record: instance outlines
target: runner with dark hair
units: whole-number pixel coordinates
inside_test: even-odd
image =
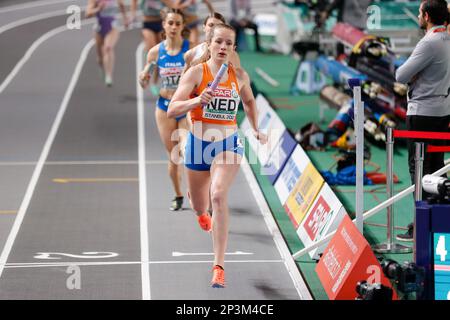
[[[184,138],[183,132],[187,131],[187,123],[185,115],[170,120],[167,116],[167,111],[170,101],[178,86],[179,81],[184,68],[184,54],[190,49],[190,44],[188,40],[183,38],[182,34],[185,25],[184,20],[184,16],[180,10],[172,9],[167,9],[163,15],[163,27],[166,39],[149,50],[147,57],[147,63],[139,77],[140,84],[145,89],[148,85],[154,68],[156,68],[161,79],[160,97],[157,101],[155,112],[155,116],[157,125],[161,139],[165,146],[169,157],[169,163],[168,170],[175,193],[175,197],[172,201],[170,210],[178,210],[182,209],[183,201],[183,195],[181,188],[182,167],[180,164],[179,153],[173,151],[184,145]],[[172,137],[173,133],[178,130],[179,135],[179,141],[173,141]]]

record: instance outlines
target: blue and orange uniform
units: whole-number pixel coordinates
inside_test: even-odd
[[[228,68],[228,77],[227,81],[220,83],[213,94],[213,98],[208,105],[196,107],[189,112],[190,118],[193,124],[198,121],[205,123],[228,126],[236,126],[237,122],[236,117],[240,101],[240,97],[239,86],[235,70],[231,64]],[[195,137],[190,131],[187,140],[185,158],[185,166],[191,170],[202,171],[209,171],[213,160],[219,154],[226,151],[230,151],[240,155],[245,151],[239,138],[237,130],[233,134],[220,141],[205,141]],[[203,62],[203,78],[201,83],[193,93],[193,97],[198,96],[213,82],[214,78],[207,64]]]

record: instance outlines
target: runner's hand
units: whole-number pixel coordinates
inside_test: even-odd
[[[209,88],[205,88],[207,89],[204,89],[200,96],[200,101],[202,105],[208,105],[211,101],[213,97],[213,93],[211,89]]]
[[[123,20],[123,24],[125,28],[125,30],[128,30],[130,25],[130,21],[126,16]]]
[[[106,2],[104,1],[102,1],[98,3],[97,6],[97,11],[99,12],[105,8],[106,6]]]
[[[139,74],[139,78],[138,78],[140,86],[145,90],[148,85],[150,80],[150,76],[146,70],[144,70]]]
[[[131,27],[135,27],[137,23],[137,18],[135,14],[131,14],[131,15],[129,19],[129,24]]]
[[[150,90],[153,96],[155,97],[159,96],[160,91],[160,87],[159,89],[158,85],[154,84],[150,86]]]
[[[255,131],[253,132],[255,137],[260,143],[261,144],[266,144],[268,140],[268,139],[267,135],[264,134],[258,131]]]

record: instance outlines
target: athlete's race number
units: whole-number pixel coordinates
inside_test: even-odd
[[[163,84],[164,87],[174,87],[178,86],[180,78],[180,75],[173,75],[175,76],[170,76],[164,77]]]

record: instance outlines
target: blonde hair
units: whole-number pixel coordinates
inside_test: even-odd
[[[206,40],[207,43],[210,44],[214,36],[216,30],[219,29],[226,29],[231,30],[234,34],[235,36],[233,40],[235,44],[236,40],[236,31],[232,26],[225,23],[220,23],[222,24],[218,24],[213,27],[212,28],[208,38]]]
[[[235,29],[231,26],[227,24],[223,23],[224,24],[218,24],[213,27],[210,33],[208,38],[206,40],[208,46],[211,42],[217,29],[226,29],[231,30],[235,35],[235,39],[236,37],[236,33]],[[200,58],[195,61],[194,60],[191,64],[191,68],[192,67],[196,65],[201,64],[207,61],[210,57],[210,53],[208,49],[207,49]],[[234,42],[235,44],[235,40],[234,38]]]

